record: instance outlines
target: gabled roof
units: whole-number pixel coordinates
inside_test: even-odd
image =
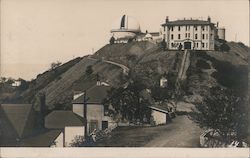
[[[88,98],[87,103],[90,104],[101,104],[103,101],[107,96],[108,92],[111,88],[110,86],[106,86],[102,85],[98,86],[96,85],[86,91],[86,96],[87,94],[86,98]],[[84,99],[84,95],[82,95],[80,96],[74,100],[73,101],[72,103],[77,104],[83,104]]]
[[[167,26],[182,25],[213,25],[215,24],[208,21],[200,20],[177,20],[175,21],[170,21],[163,24],[161,25],[163,26]]]
[[[1,104],[0,106],[2,113],[2,119],[6,119],[11,125],[19,137],[20,139],[24,134],[26,125],[29,120],[30,119],[28,119],[32,109],[32,105],[30,104]]]
[[[170,111],[171,113],[170,108],[174,108],[173,107],[172,103],[166,102],[161,103],[159,104],[160,103],[156,103],[148,108],[150,108],[150,109],[164,113],[170,113]]]
[[[64,129],[64,127],[69,126],[84,126],[85,122],[83,118],[77,115],[71,111],[57,110],[55,110],[47,115],[45,119],[45,128],[52,129]]]
[[[62,131],[63,130],[48,130],[46,131],[45,131],[38,135],[25,139],[22,141],[20,146],[27,147],[50,147],[53,143],[55,139],[59,136]]]
[[[159,36],[160,34],[160,32],[151,32],[149,33],[153,36]]]

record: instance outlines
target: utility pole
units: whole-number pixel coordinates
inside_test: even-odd
[[[86,90],[84,92],[84,98],[83,102],[84,104],[84,108],[83,113],[84,111],[83,115],[85,120],[84,136],[86,141],[87,135],[87,103]]]

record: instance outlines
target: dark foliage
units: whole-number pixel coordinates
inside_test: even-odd
[[[87,66],[85,73],[88,75],[92,74],[93,73],[93,69],[91,65]]]
[[[196,64],[197,67],[203,69],[210,69],[210,66],[206,61],[202,60],[198,60]]]
[[[248,78],[248,70],[247,66],[241,65],[243,66],[237,66],[230,64],[232,63],[217,60],[214,58],[208,55],[204,52],[203,52],[196,53],[197,56],[207,60],[209,60],[212,62],[213,66],[217,71],[212,74],[212,75],[218,82],[220,84],[228,88],[232,89],[238,93],[242,95],[246,95],[247,90]]]
[[[192,113],[190,114],[191,118],[194,122],[198,123],[200,127],[209,129],[213,129],[217,133],[218,133],[220,137],[220,141],[224,142],[225,144],[229,144],[231,141],[236,140],[240,142],[245,141],[247,137],[247,127],[248,123],[247,112],[247,106],[245,98],[240,96],[231,90],[223,89],[218,87],[211,89],[211,95],[205,98],[203,102],[196,106]]]
[[[149,122],[150,120],[151,112],[148,107],[150,105],[149,101],[145,99],[141,96],[141,92],[145,89],[145,85],[137,81],[132,81],[127,87],[127,88],[112,88],[108,95],[109,96],[105,104],[108,105],[112,104],[113,110],[111,108],[111,116],[115,118],[117,118],[117,116],[121,116],[122,121],[123,120],[127,120],[131,122],[136,122],[138,121],[143,123],[144,122]]]
[[[223,51],[227,52],[231,49],[230,48],[227,44],[228,43],[224,43],[220,46],[220,50]]]
[[[166,45],[167,45],[165,40],[164,38],[160,44],[160,46],[162,50],[166,50]]]
[[[110,41],[109,41],[111,45],[114,44],[115,40],[116,39],[112,36],[110,39]]]

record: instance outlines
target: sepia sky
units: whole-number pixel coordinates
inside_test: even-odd
[[[212,22],[216,23],[218,20],[220,26],[226,27],[226,40],[231,41],[237,40],[249,45],[249,2],[245,0],[218,1],[214,0],[208,1],[201,1],[197,0],[193,1],[187,0],[170,1],[159,0],[155,1],[151,0],[90,0],[1,0],[1,68],[1,76],[18,78],[19,77],[30,80],[46,70],[50,68],[50,63],[57,61],[65,62],[79,56],[83,56],[97,50],[109,42],[110,34],[110,27],[113,21],[125,14],[135,17],[139,21],[142,31],[159,31],[160,25],[164,22],[166,15],[171,20],[186,18],[202,18],[206,21],[208,14],[211,18]]]

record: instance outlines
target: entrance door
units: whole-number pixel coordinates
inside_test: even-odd
[[[102,130],[106,130],[104,129],[108,128],[108,121],[102,121]]]
[[[184,42],[184,49],[191,49],[191,42]]]

